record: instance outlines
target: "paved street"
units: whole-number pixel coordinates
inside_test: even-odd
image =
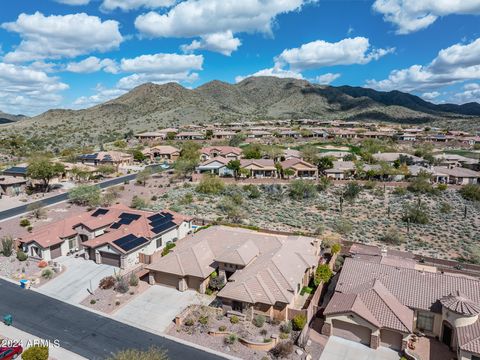
[[[201,295],[195,291],[189,290],[180,293],[177,289],[158,285],[154,285],[114,313],[113,317],[120,321],[129,323],[135,326],[142,327],[146,326],[151,330],[158,332],[164,332],[167,327],[171,324],[176,315],[185,309],[188,305],[197,304],[208,305],[213,299],[205,295]]]
[[[1,296],[0,301],[0,315],[11,313],[14,317],[14,326],[19,329],[35,336],[50,340],[59,339],[61,347],[91,360],[102,360],[122,349],[133,348],[140,348],[145,349],[153,345],[165,348],[171,359],[193,359],[197,360],[222,359],[220,357],[156,335],[68,304],[33,291],[24,290],[14,284],[0,279]]]
[[[397,352],[384,347],[374,350],[364,345],[335,336],[331,336],[328,341],[319,360],[353,360],[351,359],[360,360],[398,360],[400,357]]]
[[[62,257],[54,260],[66,266],[66,271],[39,288],[38,291],[42,293],[70,303],[78,304],[90,294],[86,290],[91,287],[92,291],[96,289],[101,279],[107,276],[113,275],[115,269],[120,270],[110,265],[97,264],[93,261],[72,257]]]

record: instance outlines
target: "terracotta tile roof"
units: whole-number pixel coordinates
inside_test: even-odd
[[[443,167],[434,167],[435,172],[446,174],[450,176],[459,177],[476,178],[480,178],[480,172],[474,171],[466,168],[458,167],[451,168]]]
[[[446,308],[460,315],[473,316],[480,314],[480,305],[472,301],[468,297],[457,290],[457,291],[446,296],[440,299],[440,303]]]
[[[276,170],[274,162],[272,159],[242,159],[240,160],[241,164],[241,168],[258,168],[268,170]]]
[[[297,285],[301,280],[306,270],[318,264],[319,256],[313,243],[316,239],[299,236],[285,236],[263,233],[250,230],[220,226],[213,226],[178,241],[172,253],[150,264],[147,268],[151,270],[184,276],[191,276],[206,278],[215,268],[215,260],[233,261],[239,265],[248,264],[243,269],[235,271],[224,288],[219,292],[218,296],[252,303],[259,302],[270,304],[277,302],[290,303]]]
[[[205,161],[198,165],[199,167],[206,166],[214,162],[218,162],[224,165],[226,165],[232,160],[228,159],[227,159],[222,156],[216,156],[218,157],[213,157]]]
[[[457,340],[459,348],[462,350],[471,352],[475,354],[480,354],[480,319],[473,324],[456,328]]]
[[[209,155],[213,152],[215,152],[223,156],[227,155],[232,153],[238,155],[242,154],[242,149],[237,147],[229,146],[213,146],[209,147],[203,147],[200,151],[201,154],[205,154]]]
[[[317,170],[317,167],[314,165],[298,158],[291,158],[281,162],[281,165],[283,169],[288,169],[288,168],[313,170]]]
[[[160,146],[156,146],[143,150],[144,155],[145,154],[148,154],[156,152],[162,154],[171,154],[180,153],[180,150],[177,148],[173,146],[167,145],[158,145]]]

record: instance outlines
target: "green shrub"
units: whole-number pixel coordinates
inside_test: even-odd
[[[464,186],[459,190],[462,197],[465,199],[473,201],[480,201],[480,185],[478,184],[469,184]]]
[[[69,198],[72,203],[82,206],[88,206],[92,207],[100,205],[101,201],[101,192],[100,187],[96,186],[84,185],[79,185],[70,190],[69,194]]]
[[[280,332],[282,333],[279,334],[279,338],[283,340],[285,340],[289,338],[291,336],[287,333]]]
[[[287,358],[292,354],[294,349],[293,344],[293,342],[289,341],[285,341],[287,342],[281,342],[277,344],[274,348],[270,350],[270,352],[274,358]]]
[[[334,243],[331,247],[331,254],[334,255],[340,252],[341,250],[341,245],[338,243]]]
[[[263,327],[263,326],[265,322],[265,317],[262,315],[257,315],[253,318],[252,322],[255,326],[259,328]]]
[[[95,299],[91,299],[90,302],[90,304],[94,305],[95,303],[96,305],[96,300]]]
[[[314,290],[313,288],[306,286],[305,286],[301,289],[300,294],[300,295],[304,295],[305,293],[307,294],[311,294]]]
[[[138,276],[136,276],[133,272],[130,276],[129,281],[129,285],[133,287],[134,287],[138,286],[139,282],[139,280]]]
[[[143,209],[147,207],[148,205],[147,201],[144,199],[136,195],[134,195],[131,202],[130,207],[134,209]]]
[[[304,327],[306,324],[307,319],[306,319],[305,315],[301,314],[297,314],[292,320],[292,324],[293,330],[297,331],[301,331]]]
[[[343,196],[346,200],[351,201],[355,200],[358,196],[362,190],[362,188],[358,183],[354,182],[351,182],[346,185],[344,190],[343,192]]]
[[[187,318],[184,322],[185,326],[193,326],[195,322],[194,323],[194,319],[190,318]]]
[[[224,340],[225,344],[230,345],[234,344],[237,340],[237,336],[234,334],[230,334],[228,335],[224,338]]]
[[[41,276],[46,279],[50,279],[52,278],[54,274],[53,270],[49,269],[51,268],[46,268],[41,272]]]
[[[26,227],[30,226],[31,223],[30,222],[28,219],[24,218],[25,219],[21,219],[20,222],[20,226],[22,227]]]
[[[120,292],[118,293],[124,294],[128,292],[129,290],[129,284],[123,276],[119,281],[118,280],[115,287],[115,291]]]
[[[198,320],[199,323],[203,325],[209,324],[208,323],[208,316],[200,316]]]
[[[230,317],[230,321],[232,324],[236,324],[239,323],[239,318],[235,315],[234,315]]]
[[[1,251],[2,255],[6,257],[10,257],[13,253],[14,242],[12,237],[10,236],[4,236],[1,241]]]
[[[317,286],[321,283],[327,283],[331,278],[333,274],[331,270],[327,264],[322,264],[317,267],[317,268],[315,272],[314,281],[315,286]]]
[[[352,223],[348,220],[344,218],[339,218],[334,222],[334,226],[333,227],[335,231],[343,235],[350,233],[353,229],[353,227]]]
[[[226,331],[226,326],[225,325],[221,325],[220,327],[219,325],[219,331],[222,332]]]
[[[17,259],[21,262],[26,261],[28,257],[26,253],[21,250],[18,250],[16,254]]]
[[[404,243],[405,241],[405,237],[400,232],[397,228],[392,227],[392,228],[387,229],[385,233],[380,237],[380,241],[390,245],[400,245]]]
[[[259,198],[261,196],[261,192],[260,191],[256,185],[251,184],[249,185],[245,185],[243,188],[247,193],[248,198],[253,199]]]
[[[291,333],[292,329],[292,325],[291,321],[287,321],[287,322],[282,323],[280,327],[281,332],[287,334]]]
[[[400,196],[404,195],[408,192],[407,191],[404,187],[399,186],[394,189],[393,194]]]
[[[416,224],[426,224],[430,222],[429,216],[428,209],[426,205],[420,201],[416,202],[418,203],[412,204],[405,204],[404,209],[404,213],[401,219],[405,222],[408,222]]]
[[[166,254],[170,253],[171,249],[173,249],[176,245],[175,243],[171,242],[167,243],[166,245],[163,249],[161,255],[162,257],[168,255]]]
[[[295,200],[299,200],[311,198],[315,197],[316,193],[316,188],[314,183],[310,181],[306,181],[301,179],[291,181],[289,188],[289,196]]]
[[[167,353],[163,350],[155,347],[151,347],[150,349],[145,351],[136,349],[132,349],[124,350],[118,353],[112,357],[107,360],[134,360],[132,359],[139,360],[169,360]]]
[[[448,185],[446,184],[438,184],[437,186],[437,190],[442,191],[444,191],[448,189]]]
[[[441,202],[439,207],[439,211],[444,214],[450,213],[452,211],[452,207],[449,203],[445,202]]]
[[[224,183],[219,177],[210,175],[206,174],[208,175],[204,175],[197,187],[195,191],[206,194],[217,194],[221,193],[224,189],[225,187]]]
[[[49,351],[47,346],[40,346],[34,345],[25,350],[24,351],[21,356],[23,360],[48,360],[49,356]]]

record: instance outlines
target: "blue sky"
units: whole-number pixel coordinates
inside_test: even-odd
[[[118,96],[147,81],[159,83],[175,81],[191,89],[214,79],[234,83],[250,75],[264,75],[301,78],[321,84],[366,86],[385,91],[396,90],[411,92],[431,101],[461,103],[480,100],[480,0],[464,0],[457,2],[442,0],[329,0],[85,0],[19,0],[5,2],[0,13],[0,110],[12,113],[37,114],[51,108],[85,108]]]

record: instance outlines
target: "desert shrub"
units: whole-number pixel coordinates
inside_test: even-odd
[[[22,262],[27,260],[28,257],[26,253],[21,250],[18,250],[16,254],[17,259]]]
[[[287,334],[291,333],[292,329],[292,325],[291,321],[287,321],[283,323],[282,323],[280,327],[280,331]]]
[[[49,351],[47,346],[42,346],[34,345],[23,351],[21,358],[24,360],[48,360],[49,356]]]
[[[161,252],[162,257],[168,254],[176,245],[176,244],[172,242],[168,242],[170,243],[167,243],[165,247],[163,248],[162,253]]]
[[[92,305],[96,304],[96,300],[95,299],[91,299],[90,302],[91,306]]]
[[[225,344],[231,345],[235,343],[237,340],[237,336],[234,334],[230,334],[226,336],[225,336],[224,340]]]
[[[133,272],[130,276],[129,281],[129,285],[133,287],[134,287],[138,286],[139,282],[139,280],[138,276],[136,276]]]
[[[335,261],[334,267],[335,271],[337,271],[342,267],[345,260],[346,259],[342,256],[338,256]]]
[[[69,194],[69,198],[72,203],[83,206],[92,206],[90,207],[98,206],[101,202],[101,192],[100,187],[96,186],[84,185],[79,185],[70,190]]]
[[[369,180],[365,182],[363,186],[365,189],[372,190],[376,188],[377,184],[377,182],[375,181]]]
[[[270,350],[271,355],[276,358],[286,358],[290,356],[293,352],[294,349],[293,344],[291,341],[285,341],[287,342],[282,342],[278,343],[275,347]]]
[[[464,186],[459,190],[459,191],[462,197],[465,199],[473,201],[480,201],[480,185],[476,184],[469,184]]]
[[[285,340],[289,338],[290,336],[289,334],[281,332],[279,335],[279,338],[283,340]]]
[[[344,218],[339,218],[334,222],[334,226],[333,227],[335,231],[339,233],[344,235],[350,233],[353,229],[352,223],[348,220]]]
[[[329,281],[333,274],[331,270],[327,264],[322,264],[317,267],[315,273],[314,279],[314,283],[317,287],[321,282],[326,283]]]
[[[225,187],[224,183],[219,177],[210,175],[206,174],[208,175],[204,175],[197,187],[195,191],[205,194],[217,194],[221,193],[224,189]]]
[[[436,193],[436,189],[431,185],[430,180],[430,174],[426,173],[422,173],[422,171],[421,171],[418,176],[411,180],[408,186],[407,185],[407,190],[411,192],[416,193],[432,194]]]
[[[255,326],[260,328],[263,327],[263,326],[265,322],[265,317],[262,315],[256,315],[252,320],[252,322]]]
[[[233,201],[231,197],[227,196],[227,197],[222,198],[222,200],[218,203],[217,208],[222,211],[231,222],[236,223],[240,223],[242,219],[243,219],[245,215],[241,208]]]
[[[259,198],[261,196],[261,192],[260,191],[256,185],[251,184],[249,185],[245,185],[243,188],[247,193],[248,198],[253,199]]]
[[[30,222],[29,220],[24,218],[25,219],[21,219],[20,222],[20,226],[22,227],[26,227],[30,226]]]
[[[293,330],[297,331],[301,331],[304,327],[306,324],[307,319],[306,319],[305,315],[301,314],[297,314],[292,320],[292,326]]]
[[[142,209],[147,207],[148,205],[147,201],[144,199],[136,195],[134,195],[131,202],[130,207],[136,209]]]
[[[210,279],[210,283],[209,286],[214,290],[218,290],[222,289],[225,285],[225,279],[224,275],[220,275],[213,277],[211,275]]]
[[[429,215],[427,205],[419,201],[414,204],[405,204],[404,209],[404,213],[401,219],[405,222],[408,222],[416,224],[425,224],[429,223]]]
[[[208,316],[200,316],[198,320],[199,323],[203,325],[209,324],[208,323]]]
[[[10,257],[13,253],[14,242],[12,237],[10,236],[4,236],[1,241],[1,251],[2,255],[6,257]]]
[[[192,203],[193,201],[193,195],[191,193],[187,193],[181,198],[179,203],[182,205],[188,205]]]
[[[346,200],[351,201],[355,200],[358,196],[362,190],[362,188],[358,183],[354,182],[351,182],[346,185],[342,195]]]
[[[407,192],[407,190],[403,187],[399,186],[394,189],[393,194],[399,196],[405,195]]]
[[[441,202],[439,206],[439,211],[444,214],[450,213],[452,211],[452,207],[449,203],[445,202]]]
[[[315,197],[316,193],[316,188],[314,183],[310,181],[307,181],[299,179],[298,180],[294,180],[290,183],[289,188],[289,196],[295,200],[299,200],[311,198]]]
[[[230,317],[230,322],[233,324],[237,324],[239,322],[239,318],[235,315],[234,315]]]
[[[112,357],[107,360],[134,360],[132,359],[139,360],[168,360],[169,358],[166,351],[155,347],[151,347],[151,348],[145,351],[144,350],[132,349],[124,350],[118,353]]]
[[[438,184],[437,186],[437,190],[442,191],[444,191],[448,189],[448,185],[446,184]]]
[[[405,242],[405,238],[397,228],[392,227],[392,228],[387,229],[385,233],[381,236],[379,240],[387,244],[392,245],[399,245]]]
[[[220,327],[219,325],[219,331],[222,332],[226,331],[226,326],[225,325],[221,325]]]
[[[320,177],[317,184],[317,190],[320,192],[325,191],[331,186],[332,182],[333,181],[329,178],[324,176],[325,177]]]
[[[192,318],[188,318],[184,321],[184,325],[187,326],[193,326],[194,324],[194,319]]]
[[[126,280],[126,279],[122,277],[119,281],[117,281],[115,288],[116,291],[122,294],[124,294],[128,292],[129,290],[129,284]]]
[[[53,270],[49,269],[51,268],[46,268],[41,272],[41,276],[46,279],[50,279],[52,278],[54,274]]]
[[[99,288],[106,290],[106,289],[110,289],[114,287],[116,281],[114,277],[112,276],[107,276],[100,280],[99,284]]]

